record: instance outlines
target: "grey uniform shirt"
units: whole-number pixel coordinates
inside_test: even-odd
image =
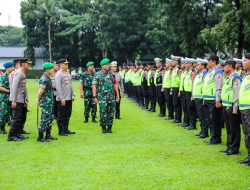
[[[15,70],[13,71],[9,74],[9,79],[10,93],[10,100],[13,98],[11,97],[12,95],[11,91],[12,93],[12,85],[15,72]]]
[[[121,91],[124,91],[123,83],[120,73],[116,72],[117,73],[113,73],[115,74],[115,78],[117,82],[118,86]]]
[[[21,70],[17,70],[14,75],[13,80],[11,82],[10,100],[10,101],[15,102],[21,103],[25,103],[25,101],[28,101],[28,95],[26,85],[26,81],[27,83],[25,72],[24,74]]]
[[[240,90],[241,82],[238,78],[235,78],[233,82],[233,100],[234,104],[233,105],[233,111],[236,112],[237,112],[238,108],[239,100],[239,94]]]
[[[53,95],[56,96],[57,95],[56,86],[55,77],[56,73],[50,76],[50,78],[52,83],[53,91]]]
[[[56,98],[57,101],[66,100],[72,100],[73,96],[74,96],[74,92],[73,90],[71,77],[69,73],[67,72],[62,72],[61,70],[57,72],[55,76],[56,90],[57,91]]]
[[[221,93],[223,81],[223,77],[222,73],[217,73],[214,78],[215,79],[216,89],[216,96],[215,101],[221,101]]]

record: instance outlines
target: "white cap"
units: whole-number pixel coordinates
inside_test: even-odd
[[[162,61],[163,60],[159,58],[155,58],[154,60],[156,64]]]
[[[234,58],[233,61],[235,61],[237,63],[242,63],[242,59]]]
[[[181,57],[177,56],[171,55],[171,59],[174,60],[178,61],[181,60]]]
[[[117,61],[112,61],[110,64],[110,66],[117,66]]]
[[[166,58],[165,62],[168,63],[172,62],[172,60],[168,58]]]

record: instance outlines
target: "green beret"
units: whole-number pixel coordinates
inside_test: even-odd
[[[93,61],[89,61],[86,65],[88,67],[94,65],[94,62]]]
[[[52,69],[54,66],[54,64],[49,62],[47,62],[42,65],[43,69]]]
[[[108,58],[104,58],[100,63],[101,66],[105,65],[110,63],[110,60]]]

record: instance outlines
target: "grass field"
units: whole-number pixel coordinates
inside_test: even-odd
[[[71,130],[76,131],[76,135],[67,137],[59,137],[59,140],[44,144],[37,142],[36,111],[37,83],[28,82],[30,104],[28,116],[25,129],[32,133],[29,139],[21,142],[6,142],[7,136],[0,135],[0,189],[23,189],[27,190],[34,189],[128,189],[174,189],[178,190],[183,189],[222,189],[229,190],[250,189],[250,167],[243,166],[237,163],[237,160],[245,158],[246,154],[243,139],[242,141],[240,155],[228,157],[218,151],[225,148],[225,138],[223,138],[223,144],[214,146],[207,145],[201,140],[193,136],[197,131],[190,132],[156,117],[156,113],[150,113],[143,111],[127,99],[122,99],[122,120],[118,121],[116,120],[114,125],[113,134],[102,135],[98,124],[83,124],[83,101],[79,98],[78,83],[74,83],[75,91],[77,95],[77,99],[73,106],[73,113],[70,125]],[[54,124],[53,133],[57,138],[57,126]],[[225,132],[223,129],[223,136],[225,137]]]

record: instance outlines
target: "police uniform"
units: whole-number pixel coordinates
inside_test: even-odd
[[[151,63],[152,66],[153,64],[153,66],[149,72],[148,73],[148,82],[149,88],[150,104],[150,109],[147,111],[151,112],[155,112],[156,104],[156,87],[154,81],[155,67],[154,63]]]
[[[38,128],[38,132],[39,130],[37,141],[44,142],[48,142],[48,140],[57,140],[57,138],[52,137],[51,134],[52,127],[54,116],[54,101],[53,94],[54,92],[52,83],[49,75],[45,72],[42,76],[39,81],[39,88],[43,90],[43,94],[39,98],[39,106],[40,106],[42,110],[40,122]],[[46,72],[47,69],[53,69],[54,65],[55,64],[47,62],[43,64],[43,68]],[[44,136],[44,132],[46,132],[46,135],[44,139]]]
[[[72,111],[72,102],[75,95],[73,90],[71,77],[68,71],[62,71],[62,69],[57,72],[55,76],[56,86],[57,96],[56,98],[58,106],[58,117],[57,122],[59,130],[59,135],[64,136],[68,134],[75,134],[75,132],[71,132],[69,129],[69,123]],[[67,59],[62,59],[55,62],[58,64],[68,64],[68,63]],[[62,106],[61,103],[62,100],[65,100],[65,106]]]
[[[22,135],[22,131],[25,123],[26,121],[27,109],[28,95],[26,85],[27,80],[26,77],[25,73],[24,73],[21,69],[21,68],[16,71],[15,72],[11,86],[10,96],[10,100],[12,103],[16,103],[16,107],[12,109],[12,118],[11,125],[8,138],[8,141],[17,141],[25,139],[26,137]],[[19,60],[21,65],[24,64],[32,64],[29,60],[24,58]]]
[[[168,110],[168,116],[167,120],[171,120],[174,119],[174,109],[173,100],[171,92],[171,77],[172,71],[171,66],[169,69],[165,70],[163,78],[163,83],[162,87],[164,91],[164,94],[166,106]],[[168,64],[172,61],[170,59],[166,59],[166,64]]]
[[[146,67],[147,65],[145,62],[143,65],[144,67],[142,76],[141,80],[141,84],[143,85],[141,85],[143,97],[143,109],[148,109],[149,105],[149,90],[147,76],[148,71]]]
[[[50,77],[52,84],[53,88],[53,92],[54,106],[54,114],[53,112],[54,116],[54,120],[55,118],[57,121],[58,115],[58,105],[56,99],[57,92],[56,91],[56,86],[55,77],[57,70],[55,73],[50,76]]]
[[[8,69],[10,71],[9,67],[10,68],[13,68],[13,61],[9,61],[9,62],[4,63],[4,65],[3,65],[6,70],[6,72],[0,76],[0,85],[1,89],[0,94],[0,134],[7,134],[5,128],[6,123],[9,121],[10,116],[10,112],[9,95],[10,91],[9,78],[9,74]]]

